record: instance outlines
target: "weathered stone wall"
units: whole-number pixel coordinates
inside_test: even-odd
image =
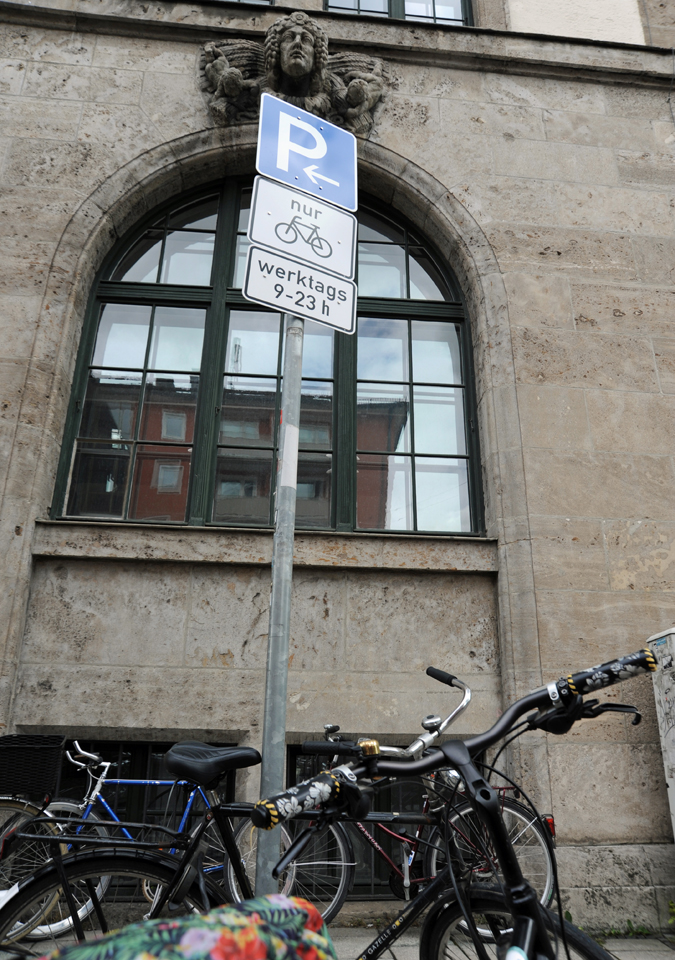
[[[497,542],[498,587],[473,546],[455,572],[451,540],[420,548],[401,574],[378,546],[359,565],[312,556],[297,577],[290,712],[297,735],[319,728],[329,708],[341,726],[412,735],[422,714],[447,702],[421,670],[429,662],[467,672],[480,695],[467,721],[480,726],[497,707],[497,661],[506,700],[563,673],[632,649],[675,619],[673,414],[675,373],[673,194],[675,129],[666,99],[673,69],[669,52],[390,22],[317,14],[336,48],[368,48],[389,62],[395,86],[377,115],[372,139],[360,145],[360,182],[434,240],[455,271],[465,294],[473,329],[488,535]],[[113,244],[158,203],[192,186],[253,168],[254,127],[215,129],[198,85],[199,44],[232,33],[259,38],[280,11],[213,7],[73,0],[65,13],[57,0],[1,6],[7,22],[0,33],[0,237],[0,411],[2,723],[24,729],[134,730],[137,736],[229,731],[251,739],[262,680],[258,662],[266,628],[266,557],[240,560],[246,546],[222,532],[216,552],[194,532],[140,534],[107,528],[96,550],[69,524],[56,545],[34,519],[47,516],[86,300],[94,273]],[[625,906],[643,881],[651,890],[650,923],[664,922],[668,890],[647,864],[672,862],[673,851],[649,680],[615,692],[646,711],[640,728],[618,717],[581,725],[566,739],[533,738],[514,758],[515,769],[545,808],[554,810],[564,844],[604,843],[594,863],[631,851],[636,863],[618,919],[638,917]],[[597,876],[571,854],[566,885],[591,917],[599,902]],[[326,557],[341,538],[316,539]],[[429,636],[420,637],[417,609],[422,609]]]

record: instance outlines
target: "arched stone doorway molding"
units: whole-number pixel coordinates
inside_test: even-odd
[[[0,708],[0,720],[11,718],[16,667],[20,654],[30,579],[32,526],[36,516],[44,516],[50,503],[73,372],[88,295],[98,270],[111,247],[148,212],[174,195],[229,175],[253,171],[257,128],[249,126],[205,130],[161,145],[138,156],[100,184],[74,214],[62,236],[52,260],[14,441],[14,450],[24,449],[22,458],[12,457],[13,468],[32,478],[23,501],[24,515],[11,521],[24,528],[18,577],[15,553],[5,651],[5,685]],[[359,145],[360,187],[406,216],[423,235],[430,238],[453,268],[463,292],[471,318],[488,535],[499,540],[499,604],[502,686],[507,702],[542,683],[525,481],[506,290],[499,266],[485,233],[452,191],[416,164],[373,142],[361,141]],[[521,760],[519,774],[525,786],[536,783],[536,794],[544,805],[550,803],[545,745],[531,746]]]

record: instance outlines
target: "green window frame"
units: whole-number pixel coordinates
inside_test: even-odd
[[[251,178],[235,178],[176,198],[153,213],[110,254],[96,278],[86,315],[50,516],[66,519],[268,528],[272,527],[283,345],[283,316],[246,301],[241,294]],[[433,249],[401,218],[363,196],[360,209],[358,333],[351,337],[311,323],[306,324],[298,488],[297,529],[438,534],[481,535],[483,520],[469,324],[457,283]]]
[[[324,0],[324,9],[334,13],[366,15],[454,26],[474,26],[474,21],[471,0],[408,0]]]

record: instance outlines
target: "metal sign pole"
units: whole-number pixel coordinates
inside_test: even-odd
[[[261,797],[268,797],[284,789],[284,776],[286,741],[286,712],[294,533],[295,524],[304,319],[285,314],[286,324],[281,416],[281,429],[276,488],[276,518],[272,562],[272,578],[262,745]],[[272,870],[280,856],[280,827],[270,831],[257,831],[256,896],[278,892],[278,884],[272,877]]]

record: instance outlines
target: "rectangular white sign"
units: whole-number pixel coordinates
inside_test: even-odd
[[[354,278],[357,234],[357,218],[350,213],[289,187],[261,177],[255,178],[248,232],[248,237],[252,241],[350,279]]]
[[[244,284],[242,292],[245,298],[275,309],[324,324],[346,333],[354,333],[356,325],[356,285],[353,281],[335,276],[313,266],[307,267],[290,258],[257,246],[251,246],[248,251]]]

